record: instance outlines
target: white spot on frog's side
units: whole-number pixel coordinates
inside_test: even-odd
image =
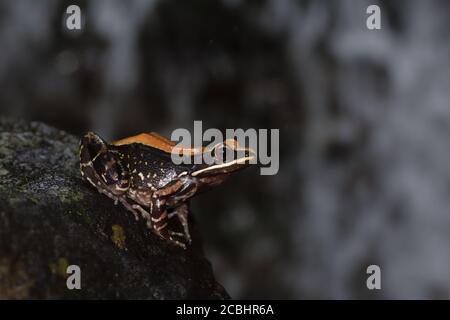
[[[138,174],[142,181],[144,180],[144,174],[143,176],[142,172],[141,172]]]
[[[154,179],[157,175],[155,172],[153,175],[153,177]]]
[[[132,172],[132,173],[136,173],[137,171],[135,168]]]

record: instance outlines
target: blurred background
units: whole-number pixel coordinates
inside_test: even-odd
[[[193,120],[203,120],[203,128],[280,128],[280,170],[276,176],[260,176],[257,168],[249,169],[235,176],[225,185],[193,200],[192,209],[204,239],[206,253],[218,278],[233,298],[337,298],[450,298],[450,9],[450,1],[282,0],[249,1],[237,0],[97,0],[93,1],[8,0],[0,2],[0,115],[41,121],[77,135],[91,129],[110,140],[148,131],[156,131],[167,136],[176,128],[193,129]],[[65,28],[66,8],[72,4],[80,5],[83,25],[82,31],[70,31]],[[366,268],[371,264],[380,265],[382,274],[382,290],[369,291],[366,287]],[[382,30],[368,30],[366,9],[372,3],[381,7]]]

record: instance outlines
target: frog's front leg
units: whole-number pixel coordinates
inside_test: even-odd
[[[133,205],[132,205],[125,200],[126,199],[120,198],[119,199],[120,201],[125,208],[131,212],[132,212],[136,220],[139,220],[139,216],[138,212],[134,209],[138,209]]]
[[[150,212],[149,212],[143,208],[143,207],[138,204],[130,204],[129,202],[122,198],[120,198],[120,201],[124,207],[130,211],[134,214],[136,220],[139,220],[139,212],[146,221],[147,227],[153,230],[154,226],[153,221],[158,222],[162,221],[165,217],[168,214],[164,215],[164,214],[160,217],[156,219],[157,218],[153,218],[151,213],[152,209],[152,203],[150,207]],[[161,228],[161,226],[158,227]]]
[[[151,214],[139,205],[137,204],[130,204],[127,200],[123,198],[119,198],[120,201],[125,208],[132,212],[135,217],[136,220],[139,220],[139,212],[145,220],[149,221],[151,218]]]

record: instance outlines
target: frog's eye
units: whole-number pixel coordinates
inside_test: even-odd
[[[126,178],[127,174],[118,160],[111,152],[105,152],[100,155],[95,159],[94,164],[94,168],[97,173],[101,178],[105,184],[110,185],[119,184],[123,182]]]
[[[112,167],[108,168],[106,171],[106,172],[102,177],[108,185],[115,184],[119,182],[122,175],[121,169],[119,165],[113,164]]]

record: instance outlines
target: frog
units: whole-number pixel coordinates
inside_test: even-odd
[[[154,234],[170,243],[185,249],[192,242],[188,221],[190,199],[199,194],[223,184],[233,174],[251,165],[256,156],[255,151],[240,145],[236,139],[227,139],[205,147],[187,148],[181,148],[174,142],[154,132],[144,133],[111,142],[107,142],[95,132],[89,131],[81,138],[79,148],[79,160],[81,177],[101,193],[112,199],[116,205],[119,203],[134,215],[135,219],[143,218],[147,226]],[[177,216],[182,232],[178,232],[169,228],[168,221]],[[174,152],[190,159],[179,164],[174,162],[172,156]],[[195,161],[205,155],[209,156],[213,161]]]

